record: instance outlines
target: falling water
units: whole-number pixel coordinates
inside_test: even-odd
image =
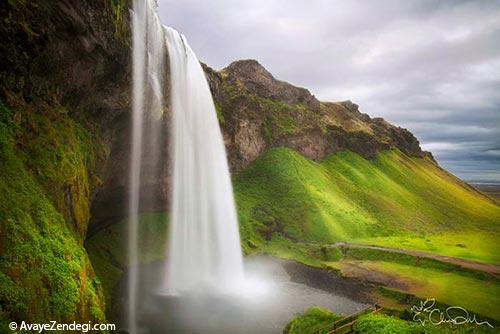
[[[285,323],[292,315],[308,306],[319,305],[336,309],[342,314],[358,310],[362,305],[344,298],[312,289],[304,285],[292,282],[280,263],[273,267],[257,261],[254,270],[250,269],[244,279],[237,218],[226,153],[211,94],[202,67],[183,36],[173,29],[162,27],[156,13],[155,0],[134,0],[132,19],[133,41],[133,103],[131,144],[128,243],[129,252],[127,330],[132,334],[137,333],[137,322],[144,330],[159,333],[173,332],[196,333],[280,333]],[[143,189],[158,184],[164,154],[162,148],[169,146],[163,134],[166,130],[170,132],[171,164],[173,168],[170,207],[169,237],[166,266],[155,262],[139,269],[138,256],[138,216],[156,197]],[[167,49],[170,68],[171,127],[167,129],[162,126],[164,101],[163,92],[168,91],[164,83]],[[158,280],[163,291],[158,293]]]
[[[138,274],[138,229],[139,217],[141,198],[141,184],[147,179],[158,178],[159,152],[159,140],[161,136],[160,124],[163,104],[163,84],[165,49],[163,30],[151,0],[135,0],[132,14],[133,72],[133,101],[131,139],[131,153],[129,182],[128,225],[128,289],[128,300],[127,319],[129,331],[134,334],[137,330],[137,298]]]
[[[139,265],[138,260],[138,235],[139,213],[144,209],[143,205],[155,199],[144,195],[144,188],[158,181],[160,166],[163,162],[161,158],[161,147],[166,147],[162,134],[162,110],[164,105],[163,92],[167,90],[163,83],[165,71],[166,48],[169,54],[171,87],[171,154],[173,170],[168,257],[164,287],[168,295],[191,294],[202,289],[210,288],[213,292],[223,293],[238,287],[243,278],[243,268],[235,204],[225,149],[209,87],[199,61],[182,36],[171,28],[162,27],[157,15],[155,0],[134,0],[132,13],[133,65],[133,100],[130,171],[128,242],[129,255],[127,324],[129,332],[136,333],[137,329]]]
[[[210,90],[203,70],[196,56],[187,43],[185,38],[172,28],[165,28],[170,65],[171,87],[173,158],[173,181],[170,228],[166,283],[168,294],[178,294],[209,289],[216,292],[228,292],[243,281],[243,268],[237,218],[228,164],[223,140]]]

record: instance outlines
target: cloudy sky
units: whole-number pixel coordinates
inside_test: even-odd
[[[419,139],[424,149],[432,151],[441,165],[466,180],[500,180],[500,1],[438,1],[415,0],[359,1],[309,0],[158,0],[160,15],[164,24],[172,26],[184,34],[200,59],[212,67],[220,69],[237,59],[257,58],[276,78],[307,88],[321,100],[332,101],[349,99],[359,104],[361,110],[372,116],[380,116],[413,132]]]

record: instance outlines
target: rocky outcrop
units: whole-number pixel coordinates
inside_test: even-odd
[[[221,71],[222,76],[227,84],[232,86],[243,85],[248,91],[252,92],[258,96],[264,98],[281,101],[290,104],[302,104],[312,110],[319,111],[320,103],[307,89],[294,86],[286,82],[276,80],[273,75],[255,60],[240,60],[232,63]]]
[[[366,114],[360,112],[358,105],[350,101],[346,101],[334,103],[318,101],[307,89],[296,87],[288,83],[277,80],[261,65],[256,60],[242,60],[234,62],[219,72],[215,71],[205,65],[204,68],[217,106],[223,117],[221,123],[232,169],[235,173],[241,170],[268,148],[282,146],[291,148],[312,159],[319,160],[330,154],[347,149],[359,154],[368,159],[372,159],[378,151],[395,147],[409,155],[422,157],[429,154],[421,150],[418,140],[407,130],[390,124],[381,118],[371,118]]]

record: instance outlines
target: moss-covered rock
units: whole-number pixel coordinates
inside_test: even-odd
[[[100,182],[99,176],[95,173],[98,161],[102,161],[105,156],[105,147],[100,139],[99,130],[95,129],[92,135],[86,129],[69,117],[67,109],[61,106],[51,107],[40,101],[36,106],[27,104],[19,105],[17,110],[9,111],[2,105],[2,113],[6,115],[10,114],[13,140],[17,156],[29,172],[36,177],[37,181],[58,212],[62,213],[66,221],[70,223],[79,236],[80,240],[84,240],[90,215],[90,202],[92,190],[96,188]]]
[[[1,320],[36,322],[43,322],[49,320],[103,322],[105,305],[99,280],[95,275],[92,266],[84,248],[82,234],[85,230],[89,212],[88,206],[90,194],[89,169],[95,156],[88,133],[63,112],[49,109],[43,103],[38,110],[26,105],[21,109],[10,109],[1,103],[0,108],[0,283]]]

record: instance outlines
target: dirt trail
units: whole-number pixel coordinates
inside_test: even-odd
[[[493,275],[498,278],[500,275],[500,266],[498,265],[480,262],[478,261],[470,260],[447,256],[420,251],[414,250],[408,250],[396,248],[362,244],[352,243],[340,242],[335,244],[336,247],[358,248],[362,248],[378,250],[397,253],[406,254],[417,257],[427,258],[436,260],[448,263],[453,264],[466,268],[473,269],[485,272]]]

